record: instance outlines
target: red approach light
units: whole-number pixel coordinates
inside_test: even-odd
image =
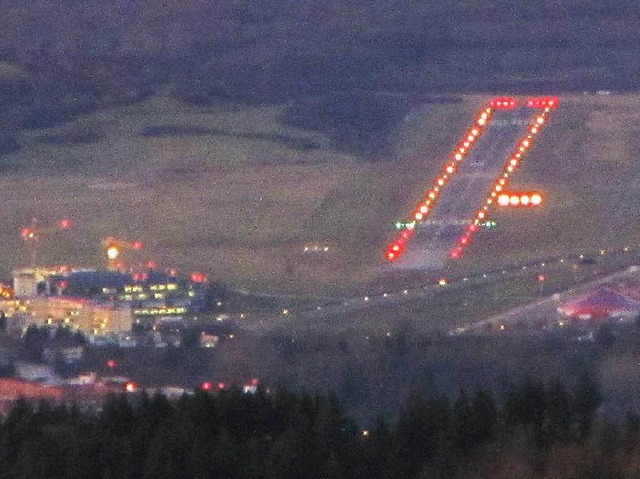
[[[132,249],[136,250],[140,250],[143,249],[143,243],[139,241],[136,241],[131,244]]]
[[[167,275],[170,277],[176,277],[177,275],[177,270],[173,268],[171,268],[167,270]]]
[[[156,267],[156,262],[151,260],[147,262],[146,266],[150,269],[155,269]]]
[[[225,382],[220,382],[217,384],[217,388],[220,390],[225,390],[229,387],[228,386]]]
[[[391,251],[389,252],[387,252],[386,257],[388,261],[393,261],[398,258],[397,257],[396,253],[395,253]]]
[[[464,246],[469,244],[469,236],[467,235],[463,235],[459,237],[457,241],[460,245]]]
[[[63,229],[67,229],[71,227],[72,223],[73,222],[69,219],[63,219],[59,221],[59,227]]]
[[[462,255],[462,248],[458,247],[455,248],[449,251],[449,258],[455,260],[460,259]]]
[[[540,274],[537,278],[539,282],[544,282],[546,279],[545,275]]]
[[[108,368],[113,369],[117,364],[115,360],[111,359],[107,361],[106,360],[106,364]]]
[[[32,229],[28,228],[22,228],[21,231],[21,236],[26,239],[29,239],[34,237],[35,236],[35,232]]]
[[[213,384],[211,382],[207,381],[200,383],[199,389],[203,391],[209,391],[213,388]]]
[[[63,290],[67,288],[68,286],[68,282],[63,280],[57,283],[58,288],[61,290]]]

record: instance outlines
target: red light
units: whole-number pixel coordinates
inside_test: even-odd
[[[544,282],[546,279],[545,275],[540,274],[537,278],[539,282]]]
[[[396,259],[396,254],[393,252],[388,252],[387,255],[387,259],[390,261],[394,261],[392,260]]]
[[[217,385],[218,389],[220,390],[224,390],[228,388],[227,384],[223,382],[219,382]]]
[[[133,281],[137,282],[141,282],[146,280],[148,276],[147,275],[146,273],[138,272],[137,272],[132,275],[132,277]]]
[[[140,250],[143,249],[143,243],[139,241],[136,241],[131,244],[132,249],[136,250]]]
[[[115,368],[116,364],[116,361],[112,359],[111,359],[106,362],[107,367],[111,369]]]
[[[177,275],[177,270],[172,268],[170,269],[168,269],[167,272],[168,276],[172,277],[176,277]]]
[[[195,283],[202,283],[206,282],[206,277],[203,273],[197,272],[193,272],[190,276],[190,280]]]
[[[65,229],[71,227],[72,223],[70,219],[63,219],[59,221],[59,224],[60,228]]]
[[[455,248],[449,251],[449,258],[455,260],[460,258],[462,253],[462,249],[460,248]]]
[[[472,223],[468,225],[467,228],[468,231],[474,233],[472,232],[477,232],[479,228],[478,227],[476,224]]]
[[[208,391],[212,389],[213,388],[213,384],[210,382],[207,381],[200,384],[200,390],[204,391]]]
[[[60,289],[63,290],[67,288],[68,286],[68,282],[63,280],[64,281],[59,281],[57,284]]]
[[[32,229],[28,228],[22,228],[21,231],[21,236],[26,239],[29,239],[34,237],[35,236],[35,232]]]
[[[138,390],[138,386],[136,383],[132,382],[126,382],[124,386],[125,391],[130,393],[135,392]]]
[[[255,378],[253,378],[252,380],[251,378],[250,385],[255,386],[257,386],[259,383],[259,379]]]
[[[469,236],[465,235],[458,237],[458,243],[461,245],[468,245],[469,241]]]
[[[156,267],[156,262],[151,260],[147,262],[146,266],[150,269],[155,269]]]

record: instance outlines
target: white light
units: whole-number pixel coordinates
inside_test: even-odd
[[[117,258],[120,252],[118,247],[114,246],[109,246],[111,247],[107,248],[106,252],[108,259],[113,260]]]

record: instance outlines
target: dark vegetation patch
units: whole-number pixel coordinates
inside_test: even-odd
[[[162,125],[147,126],[140,131],[139,136],[144,137],[151,137],[155,138],[177,136],[197,136],[220,135],[225,135],[226,133],[222,130],[191,125],[164,124]]]
[[[20,150],[21,146],[16,138],[12,134],[8,133],[0,132],[0,155],[5,155]]]
[[[105,136],[104,132],[98,127],[79,125],[78,126],[67,128],[64,131],[52,133],[46,133],[35,138],[36,143],[56,145],[76,145],[94,143],[102,140]]]
[[[411,105],[405,96],[370,93],[345,93],[296,101],[286,110],[282,117],[283,122],[297,128],[319,131],[329,136],[334,147],[338,150],[376,160],[391,156],[393,152],[393,146],[390,142],[398,124],[408,113]]]
[[[241,139],[265,141],[269,141],[281,144],[291,149],[307,151],[322,148],[321,144],[313,139],[297,137],[276,133],[239,133],[229,132],[215,128],[210,128],[193,125],[186,125],[164,124],[165,125],[149,126],[144,128],[138,135],[142,137],[161,137],[184,136],[214,136],[227,137],[235,139]]]

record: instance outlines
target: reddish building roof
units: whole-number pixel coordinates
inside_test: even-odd
[[[630,298],[608,287],[601,287],[582,297],[568,302],[558,308],[559,312],[571,317],[586,317],[598,319],[604,319],[616,316],[633,313],[640,311],[640,302]]]

